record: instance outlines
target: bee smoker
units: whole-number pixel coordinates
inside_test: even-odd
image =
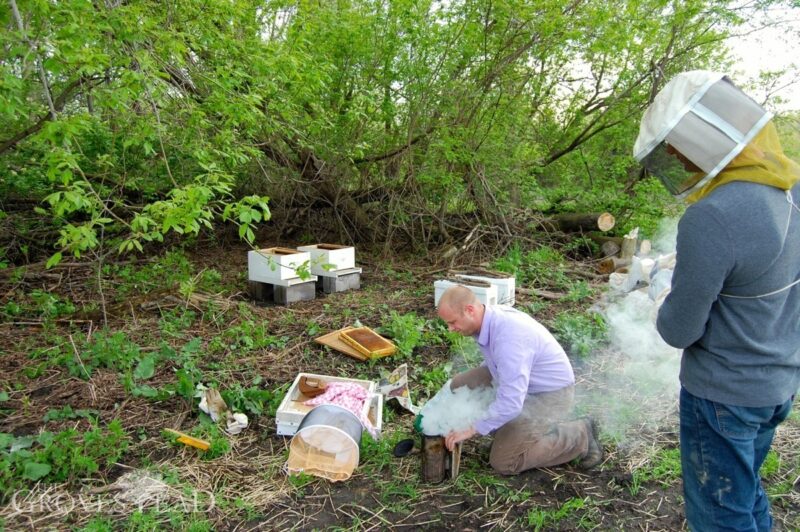
[[[422,465],[421,472],[422,480],[429,483],[439,483],[447,478],[454,479],[458,476],[462,444],[459,441],[452,452],[448,451],[445,445],[445,437],[441,435],[428,435],[421,433]]]

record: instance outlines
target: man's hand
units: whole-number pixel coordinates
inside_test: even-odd
[[[453,431],[448,434],[445,439],[445,445],[449,451],[453,451],[457,443],[464,441],[470,438],[476,434],[476,430],[472,427],[471,427],[462,431]]]

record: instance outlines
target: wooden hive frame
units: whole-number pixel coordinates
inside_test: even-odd
[[[340,338],[352,347],[369,358],[375,358],[390,355],[396,351],[396,347],[393,343],[379,335],[371,329],[367,327],[360,327],[342,331],[340,334]]]

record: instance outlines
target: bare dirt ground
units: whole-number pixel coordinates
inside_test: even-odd
[[[410,359],[385,358],[370,364],[357,362],[312,342],[314,337],[359,321],[375,328],[391,310],[434,319],[432,282],[442,270],[410,255],[383,259],[360,250],[356,261],[364,268],[361,290],[327,295],[286,307],[254,305],[246,296],[244,247],[204,244],[187,251],[195,275],[211,270],[219,272],[218,292],[187,291],[167,282],[170,271],[161,272],[165,279],[137,279],[120,271],[136,272],[152,262],[142,261],[99,272],[92,263],[64,265],[47,272],[40,265],[0,277],[0,306],[25,300],[36,290],[75,303],[75,311],[46,319],[30,313],[6,314],[0,325],[0,391],[8,394],[0,406],[0,431],[17,437],[73,429],[81,433],[118,419],[131,441],[120,458],[93,473],[57,482],[29,482],[2,502],[0,518],[5,529],[75,529],[284,530],[343,529],[366,530],[685,530],[680,479],[658,471],[677,446],[674,405],[664,405],[667,416],[646,430],[633,427],[637,446],[604,436],[606,461],[591,473],[569,465],[504,477],[491,473],[485,440],[465,443],[460,478],[431,486],[420,481],[420,455],[393,458],[390,451],[395,441],[412,435],[412,417],[387,409],[381,443],[363,443],[361,465],[351,479],[337,484],[314,478],[288,478],[283,471],[289,440],[277,435],[274,416],[250,415],[251,425],[240,435],[227,438],[230,449],[211,460],[196,450],[169,442],[162,432],[165,427],[188,432],[199,424],[197,404],[175,395],[156,399],[131,394],[117,372],[100,366],[82,379],[49,355],[58,350],[79,365],[84,362],[77,344],[104,329],[123,332],[145,353],[157,353],[165,343],[178,351],[193,338],[200,339],[198,362],[205,383],[215,383],[222,389],[236,386],[282,391],[299,371],[374,379],[405,361],[411,368],[412,393],[419,399],[429,392],[419,382],[451,357],[444,345],[420,345]],[[799,460],[800,421],[795,417],[782,427],[774,444],[782,465],[765,483],[774,489],[773,508],[777,530],[800,530]],[[147,384],[155,390],[175,381],[177,365],[167,362],[158,365]],[[275,340],[254,348],[240,340],[255,323]],[[555,300],[540,308],[539,320],[546,324],[565,304]],[[591,364],[575,361],[580,386],[591,386]],[[49,416],[51,410],[94,411],[96,416]],[[534,295],[518,295],[518,307],[539,301]],[[138,281],[144,289],[130,289]]]

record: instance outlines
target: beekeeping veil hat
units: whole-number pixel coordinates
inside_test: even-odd
[[[731,162],[749,144],[771,119],[772,115],[740,90],[723,74],[706,71],[688,71],[675,76],[656,96],[642,118],[638,137],[634,147],[634,155],[651,173],[656,174],[672,195],[682,198],[701,190]],[[677,151],[693,164],[695,168],[686,169],[679,159],[673,154]]]

